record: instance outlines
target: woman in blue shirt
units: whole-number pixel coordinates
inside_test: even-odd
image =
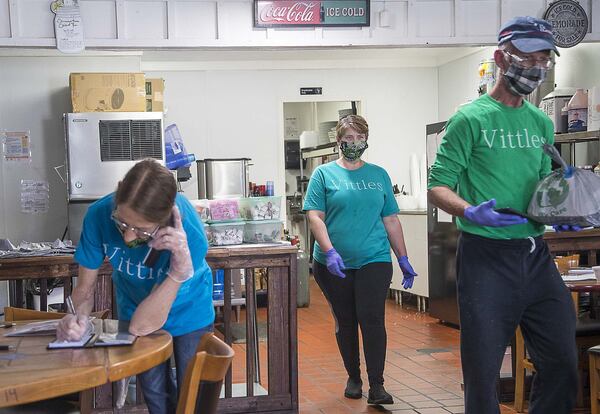
[[[344,397],[358,399],[362,397],[362,384],[360,373],[358,328],[360,324],[369,383],[368,404],[393,404],[393,398],[383,388],[383,375],[387,340],[385,326],[385,302],[393,271],[391,262],[390,245],[397,257],[404,276],[403,287],[410,288],[416,275],[406,256],[406,249],[401,225],[397,216],[398,208],[394,197],[390,178],[383,168],[363,161],[361,157],[367,147],[368,125],[365,119],[356,115],[349,115],[339,121],[336,128],[337,141],[340,149],[340,159],[320,166],[312,173],[303,207],[307,214],[312,232],[315,238],[313,271],[316,281],[330,304],[336,324],[336,339],[348,376]]]
[[[81,237],[74,258],[79,264],[78,282],[72,294],[77,315],[67,315],[61,321],[57,330],[58,340],[78,340],[87,328],[87,316],[92,312],[98,269],[107,257],[113,268],[112,280],[116,289],[118,319],[130,321],[129,329],[132,334],[143,336],[163,328],[173,336],[174,357],[177,369],[177,384],[182,384],[186,366],[195,352],[201,336],[212,329],[215,314],[212,302],[212,273],[205,259],[208,247],[204,230],[195,210],[186,198],[177,193],[174,177],[169,170],[154,160],[148,159],[136,164],[119,183],[117,190],[92,204],[85,215]],[[151,414],[175,413],[177,401],[177,390],[168,361],[141,374],[140,378],[145,400]],[[146,265],[145,259],[151,248],[162,251],[155,263]]]

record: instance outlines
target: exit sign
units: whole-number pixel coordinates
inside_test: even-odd
[[[300,95],[322,95],[322,87],[302,87],[304,88],[300,88]]]

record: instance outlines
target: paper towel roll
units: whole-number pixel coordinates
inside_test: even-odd
[[[315,131],[303,131],[300,135],[299,139],[300,143],[300,148],[308,148],[317,146],[319,143],[319,134]]]
[[[600,86],[595,86],[589,90],[588,103],[588,131],[600,130]]]
[[[420,193],[421,189],[420,184],[420,180],[419,165],[417,155],[413,153],[409,158],[409,173],[411,188],[411,195],[416,196]]]
[[[421,193],[422,193],[426,192],[427,188],[427,167],[426,156],[425,154],[421,154],[419,167],[420,179],[420,189]]]

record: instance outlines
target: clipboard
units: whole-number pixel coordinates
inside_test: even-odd
[[[136,341],[137,336],[130,334],[128,330],[129,326],[129,321],[123,321],[107,319],[96,319],[90,322],[92,327],[79,341],[51,341],[46,348],[51,349],[80,348],[107,347],[112,346],[122,346],[131,345]]]

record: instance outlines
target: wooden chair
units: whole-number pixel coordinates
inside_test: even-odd
[[[31,320],[51,320],[60,319],[66,315],[66,313],[54,312],[47,312],[21,308],[13,307],[4,307],[4,313],[5,321],[9,322]],[[42,401],[15,408],[14,412],[48,412],[58,412],[62,411],[66,413],[70,403],[57,400],[52,400],[52,404],[58,405],[65,404],[61,410],[57,410],[55,406],[47,405],[47,401]],[[91,412],[93,405],[93,389],[79,392],[79,403],[81,414]],[[90,315],[100,319],[105,319],[110,315],[110,310],[106,309],[101,311],[93,312]]]
[[[588,350],[589,360],[590,388],[590,394],[591,414],[600,414],[600,346],[594,346]]]
[[[585,358],[585,350],[594,345],[600,342],[600,320],[578,320],[576,328],[576,341],[579,357],[579,370],[580,374],[579,387],[577,398],[577,406],[583,406],[583,386],[584,372],[588,364]],[[514,348],[516,362],[515,369],[515,397],[514,408],[518,413],[522,413],[524,409],[525,395],[525,378],[527,370],[534,372],[535,368],[533,362],[526,356],[526,349],[523,336],[520,327],[518,327],[515,334],[515,350]],[[591,369],[589,374],[592,375]],[[592,407],[594,402],[592,399]]]
[[[177,408],[177,414],[192,414],[196,413],[209,414],[216,413],[217,406],[224,378],[233,360],[234,352],[232,348],[211,333],[207,333],[202,337],[194,356],[186,369],[184,381],[179,397]]]

